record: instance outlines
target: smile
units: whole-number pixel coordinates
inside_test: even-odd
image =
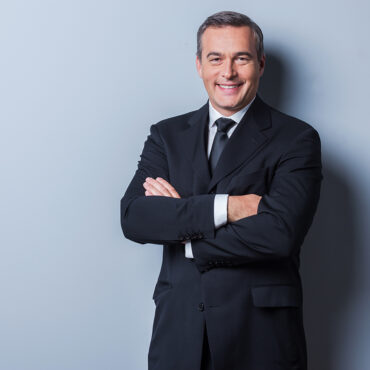
[[[229,89],[234,89],[239,87],[240,85],[241,84],[229,85],[218,84],[218,86],[222,87],[220,88]]]
[[[239,87],[243,86],[242,85],[242,83],[238,83],[240,84],[216,84],[217,86],[223,94],[228,95],[233,95],[237,93],[239,93]]]

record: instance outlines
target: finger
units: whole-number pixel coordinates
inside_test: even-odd
[[[151,178],[147,178],[146,181],[147,185],[148,183],[148,188],[145,189],[147,189],[154,193],[155,195],[170,196],[172,196],[171,195],[167,189],[161,184],[157,181]]]
[[[159,182],[168,190],[172,197],[179,198],[180,198],[180,196],[174,187],[168,182],[164,179],[160,177],[158,177],[155,179]]]
[[[146,191],[145,190],[145,195],[162,195],[158,193],[157,193],[155,188],[152,187],[148,182],[144,182],[143,184],[143,188],[144,187]]]
[[[158,177],[155,179],[159,182],[168,190],[172,197],[179,198],[180,198],[180,196],[174,187],[168,182],[164,179],[160,177]]]
[[[171,197],[171,193],[168,191],[166,187],[161,184],[161,183],[154,179],[150,178],[148,181],[149,183],[155,190],[156,191],[160,192],[161,195]]]
[[[160,192],[153,186],[148,182],[145,182],[143,185],[143,186],[149,194],[150,195],[161,196],[164,195]]]

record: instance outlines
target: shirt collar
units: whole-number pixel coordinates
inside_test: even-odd
[[[223,117],[228,118],[233,120],[238,124],[241,120],[253,102],[255,98],[256,97],[254,97],[249,104],[231,116],[227,117],[223,115],[215,109],[212,105],[210,101],[209,102],[209,128],[210,128],[215,125],[215,121],[220,118]]]

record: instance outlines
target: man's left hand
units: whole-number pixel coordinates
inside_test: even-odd
[[[181,198],[180,196],[172,185],[162,178],[160,177],[155,178],[157,179],[150,178],[152,177],[148,177],[144,180],[146,180],[143,184],[144,188],[146,189],[145,194],[147,196],[164,196],[176,198]]]

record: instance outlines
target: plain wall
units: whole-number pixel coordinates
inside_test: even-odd
[[[302,257],[306,327],[310,370],[362,370],[370,368],[370,313],[369,227],[370,197],[369,92],[369,4],[364,1],[240,1],[148,1],[142,2],[83,0],[11,0],[0,4],[0,124],[1,201],[0,214],[0,370],[139,370],[147,368],[147,355],[155,306],[151,298],[161,263],[162,247],[157,245],[140,245],[124,239],[119,223],[119,202],[135,171],[150,125],[164,118],[197,109],[206,102],[207,96],[195,68],[196,30],[207,16],[221,10],[235,10],[249,15],[261,26],[265,37],[267,64],[260,91],[266,102],[313,125],[321,134],[324,172],[321,202],[313,225],[303,246]]]

